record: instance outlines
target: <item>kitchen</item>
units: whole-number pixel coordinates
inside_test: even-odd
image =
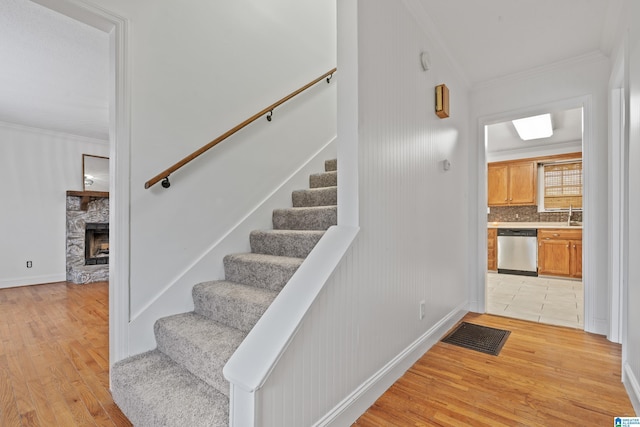
[[[486,306],[489,313],[549,324],[584,329],[584,292],[582,278],[582,108],[577,108],[486,126],[488,217],[488,245]],[[536,133],[528,135],[522,127],[528,123]]]

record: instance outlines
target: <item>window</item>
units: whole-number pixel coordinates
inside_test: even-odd
[[[582,208],[582,161],[577,162],[549,164],[544,165],[544,205],[545,209],[568,209],[570,206],[574,208]]]

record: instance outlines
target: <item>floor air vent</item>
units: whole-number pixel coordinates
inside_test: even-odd
[[[463,322],[458,326],[441,341],[443,342],[474,350],[488,354],[497,356],[508,338],[510,331]]]

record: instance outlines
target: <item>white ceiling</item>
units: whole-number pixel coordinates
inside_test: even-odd
[[[573,58],[596,53],[609,57],[617,36],[618,25],[621,21],[625,0],[441,0],[419,0],[427,16],[441,38],[441,42],[471,86],[481,85],[511,75],[547,66]],[[525,142],[519,138],[511,122],[500,123],[488,126],[487,152],[493,154],[550,148],[549,145],[566,144],[582,140],[582,109],[561,112],[551,112],[554,131],[553,137]]]
[[[420,0],[421,5],[442,39],[444,46],[458,64],[461,71],[472,86],[480,83],[595,52],[609,56],[615,40],[625,0],[426,0]]]
[[[105,33],[52,11],[28,0],[0,0],[0,121],[102,139],[108,139],[108,37]],[[487,81],[593,52],[610,55],[624,0],[418,0],[441,37],[441,41],[471,85],[480,84]]]
[[[27,0],[0,0],[0,122],[16,124],[106,140],[108,139],[108,65],[109,39],[106,33],[86,25]]]

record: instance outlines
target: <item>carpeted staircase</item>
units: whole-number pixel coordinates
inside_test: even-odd
[[[194,311],[159,319],[154,326],[157,349],[115,363],[111,372],[113,399],[135,426],[145,427],[176,426],[228,426],[229,386],[222,373],[223,366],[328,228],[337,223],[337,160],[325,161],[325,172],[309,176],[310,189],[294,191],[292,195],[293,208],[273,210],[273,230],[253,231],[250,235],[251,253],[227,255],[224,259],[225,280],[200,283],[193,287]]]

